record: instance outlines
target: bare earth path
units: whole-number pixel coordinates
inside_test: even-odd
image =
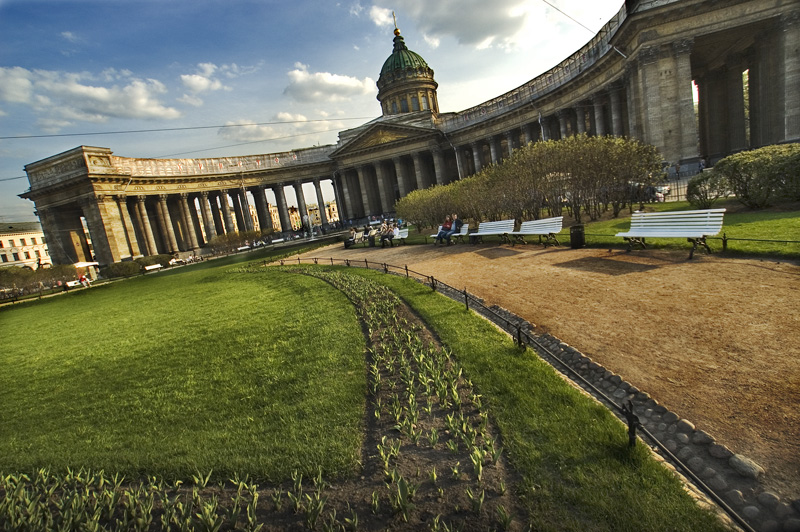
[[[629,253],[619,250],[549,248],[533,245],[511,247],[489,244],[440,247],[429,245],[344,249],[341,244],[313,251],[309,256],[376,261],[409,268],[433,276],[457,288],[466,288],[490,304],[497,304],[535,324],[538,332],[549,332],[648,393],[666,407],[689,420],[735,452],[748,456],[765,468],[764,485],[788,500],[800,498],[800,266],[795,264],[698,254],[688,262],[688,251],[643,250]]]

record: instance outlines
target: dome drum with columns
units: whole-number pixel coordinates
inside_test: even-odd
[[[408,49],[399,29],[395,28],[394,47],[392,53],[384,63],[377,84],[379,90],[377,98],[380,102],[384,116],[421,111],[430,111],[438,115],[438,103],[436,92],[438,85],[434,80],[434,72],[420,55]]]
[[[54,264],[96,260],[102,264],[158,253],[200,253],[212,237],[235,231],[272,228],[279,234],[291,230],[290,208],[284,191],[293,187],[300,213],[326,205],[321,184],[333,192],[337,210],[342,219],[361,223],[365,217],[393,213],[395,201],[416,189],[445,184],[471,175],[510,156],[513,150],[530,142],[562,138],[577,134],[629,136],[658,147],[665,159],[691,172],[703,156],[710,164],[729,153],[776,143],[800,141],[800,0],[644,0],[626,3],[591,41],[555,67],[515,89],[464,111],[441,114],[432,70],[421,56],[409,50],[396,27],[393,51],[383,66],[377,83],[382,115],[359,127],[340,132],[337,144],[269,154],[198,159],[138,159],[115,156],[108,148],[82,146],[25,166],[31,188],[20,196],[34,201]],[[324,209],[319,208],[323,228],[331,228]],[[696,114],[692,83],[699,88]],[[307,199],[303,184],[315,192]]]

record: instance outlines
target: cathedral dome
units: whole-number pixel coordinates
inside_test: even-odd
[[[436,95],[437,84],[434,79],[434,72],[420,55],[408,49],[398,28],[394,28],[394,45],[392,54],[387,58],[383,65],[377,82],[378,92],[377,98],[381,103],[383,115],[392,115],[412,112],[427,111],[438,113],[438,103]]]

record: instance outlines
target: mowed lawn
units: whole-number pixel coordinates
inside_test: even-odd
[[[27,471],[48,465],[57,470],[83,467],[137,475],[181,478],[213,469],[217,477],[237,473],[272,480],[286,479],[293,470],[315,470],[320,463],[328,476],[342,476],[356,470],[361,445],[365,394],[364,339],[352,304],[338,291],[316,278],[275,272],[256,276],[231,272],[229,267],[189,269],[119,282],[0,311],[0,336],[3,340],[0,379],[0,472]]]

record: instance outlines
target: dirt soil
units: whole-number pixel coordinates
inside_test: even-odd
[[[477,245],[462,244],[445,247],[426,245],[343,249],[341,244],[316,250],[306,256],[377,261],[411,269],[482,297],[488,305],[497,304],[535,324],[537,331],[554,335],[622,377],[735,452],[751,458],[765,468],[763,486],[788,500],[800,498],[800,277],[800,265],[791,263],[710,255],[698,251],[692,261],[687,260],[689,248],[684,251],[639,250],[628,253],[623,250],[546,248],[533,244],[512,246],[489,243]]]

